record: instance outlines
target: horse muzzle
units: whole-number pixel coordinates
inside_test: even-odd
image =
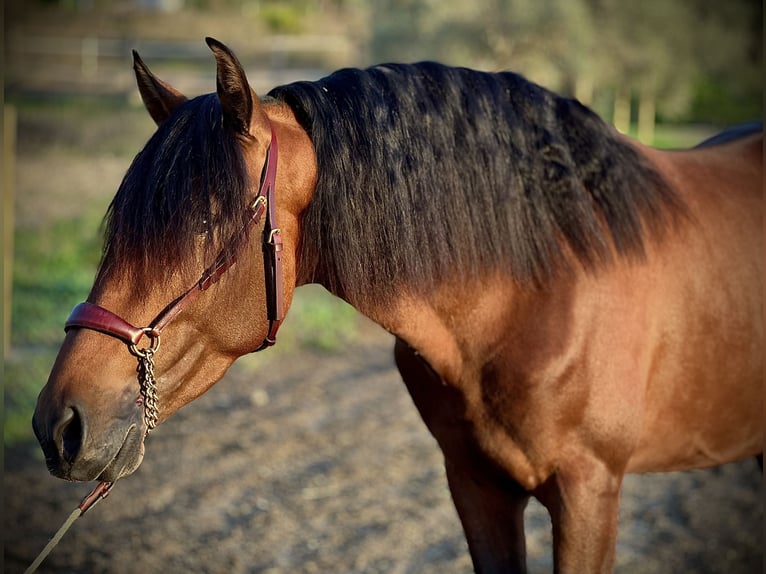
[[[94,416],[89,416],[87,409],[75,400],[60,406],[45,397],[45,388],[39,398],[32,422],[34,431],[43,451],[48,469],[54,476],[71,481],[81,481],[100,480],[113,482],[135,471],[143,460],[144,450],[145,425],[141,405],[133,404],[124,412],[100,424]]]

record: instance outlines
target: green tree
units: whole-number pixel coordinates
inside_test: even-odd
[[[457,65],[466,65],[490,70],[511,69],[553,89],[573,94],[586,104],[611,101],[609,108],[599,104],[598,110],[623,131],[628,131],[633,116],[637,117],[639,138],[651,143],[656,117],[675,119],[697,119],[703,115],[714,121],[752,116],[760,109],[762,95],[762,4],[754,0],[645,0],[636,3],[619,0],[491,0],[469,3],[462,0],[370,0],[371,56],[375,61],[434,59]]]
[[[695,58],[703,64],[694,84],[695,93],[688,116],[692,120],[704,120],[719,123],[741,122],[761,117],[763,113],[763,3],[759,0],[742,0],[723,2],[708,0],[693,0],[695,15]]]

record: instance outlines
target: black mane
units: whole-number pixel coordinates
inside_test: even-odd
[[[494,268],[507,271],[520,283],[544,284],[569,263],[568,250],[587,269],[595,269],[611,260],[613,251],[625,257],[642,257],[646,233],[660,233],[683,208],[678,198],[632,147],[619,141],[612,129],[578,102],[560,97],[512,73],[492,74],[428,63],[341,70],[318,82],[299,82],[274,89],[269,96],[290,105],[315,144],[319,177],[312,201],[303,216],[303,238],[299,255],[304,276],[324,279],[328,288],[356,303],[370,297],[389,298],[402,283],[422,292],[444,278],[466,278]],[[186,102],[167,119],[135,158],[107,212],[105,248],[100,274],[119,267],[141,288],[179,274],[192,281],[215,254],[215,249],[239,233],[246,220],[247,171],[237,138],[224,123],[217,95],[209,94]]]
[[[412,65],[389,64],[366,69],[343,69],[317,82],[299,82],[274,89],[269,95],[288,104],[310,135],[317,153],[318,179],[314,197],[303,218],[303,242],[300,260],[308,276],[324,277],[329,288],[355,302],[374,296],[390,297],[401,283],[423,291],[446,277],[466,278],[491,268],[508,270],[518,282],[543,284],[567,264],[563,249],[569,249],[586,269],[593,269],[611,260],[613,249],[622,256],[643,257],[646,230],[659,233],[682,208],[680,200],[660,177],[596,115],[574,100],[562,98],[512,73],[492,74],[426,62]]]
[[[104,255],[102,262],[101,275],[117,265],[141,288],[166,280],[170,275],[178,274],[192,282],[216,254],[218,248],[242,230],[248,215],[245,204],[249,182],[239,142],[223,120],[220,102],[215,94],[207,94],[186,102],[162,123],[130,166],[107,212]]]

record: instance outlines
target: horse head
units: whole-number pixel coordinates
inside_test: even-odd
[[[300,202],[313,183],[310,142],[283,111],[273,122],[250,86],[240,63],[228,48],[213,39],[207,40],[217,62],[217,93],[189,99],[151,73],[135,52],[134,67],[140,95],[158,129],[129,169],[109,209],[104,254],[87,302],[76,307],[67,323],[67,333],[48,380],[39,397],[32,424],[52,474],[67,479],[113,481],[133,472],[143,460],[145,435],[155,425],[209,389],[238,357],[272,343],[295,286],[295,247],[297,243]],[[298,164],[287,153],[277,158],[277,136],[284,150],[305,150]],[[155,389],[141,388],[148,375]]]

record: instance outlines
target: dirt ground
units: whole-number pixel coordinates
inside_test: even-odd
[[[146,460],[135,474],[117,483],[108,498],[78,520],[39,572],[135,574],[158,573],[470,573],[471,562],[447,488],[440,452],[418,415],[393,365],[391,337],[374,327],[364,326],[356,342],[342,353],[324,356],[278,348],[241,361],[208,393],[163,423],[148,439]],[[621,573],[757,573],[763,571],[763,527],[762,476],[754,459],[704,471],[628,477],[623,490],[616,572]],[[5,572],[21,573],[92,485],[71,484],[50,477],[34,447],[6,450],[5,499]],[[530,572],[552,571],[550,522],[541,506],[531,503],[527,515]]]

